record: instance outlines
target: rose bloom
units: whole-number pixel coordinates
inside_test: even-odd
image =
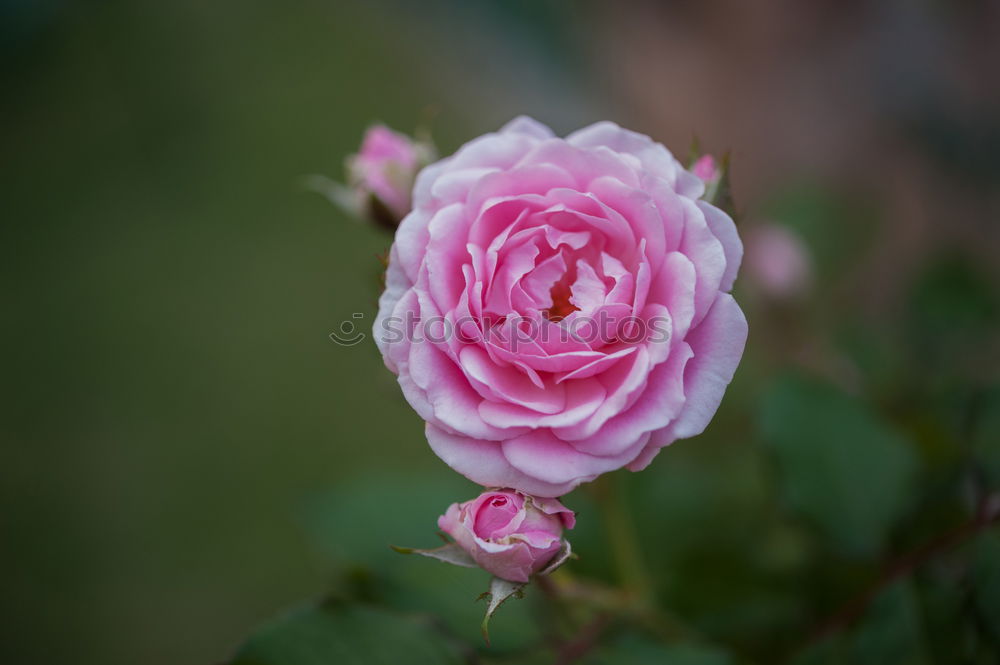
[[[707,183],[720,177],[720,171],[713,156],[709,154],[706,154],[697,159],[691,168],[691,172],[702,180]]]
[[[545,567],[562,548],[562,529],[573,529],[576,515],[557,500],[531,497],[513,490],[486,491],[475,499],[461,504],[452,504],[438,522],[439,528],[452,537],[484,569],[500,578],[515,582],[527,582],[530,576]]]
[[[397,133],[382,125],[374,125],[367,130],[358,153],[350,157],[347,162],[349,180],[362,198],[373,196],[385,209],[385,213],[390,219],[381,221],[394,226],[411,209],[411,193],[414,180],[421,161],[423,148],[407,136]],[[376,217],[379,211],[367,211]],[[364,200],[361,205],[368,206]]]
[[[518,118],[498,132],[480,137],[419,173],[414,190],[414,207],[397,230],[373,332],[388,367],[395,372],[408,401],[426,422],[426,435],[433,450],[454,469],[483,486],[512,487],[537,496],[557,496],[598,475],[624,466],[642,470],[664,445],[702,432],[715,412],[740,360],[748,331],[745,318],[730,292],[743,250],[733,222],[724,212],[700,200],[705,183],[684,169],[663,145],[609,122],[600,122],[561,139],[532,119]]]
[[[812,281],[812,262],[809,252],[801,238],[790,229],[776,224],[766,224],[753,229],[747,240],[746,270],[754,285],[764,294],[776,300],[791,300],[807,294]]]

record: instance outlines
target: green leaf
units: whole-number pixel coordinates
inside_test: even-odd
[[[989,278],[976,268],[976,263],[967,256],[959,254],[938,259],[927,266],[914,286],[906,310],[906,327],[921,367],[939,382],[945,379],[965,380],[987,368],[995,356],[991,342],[995,335],[997,323],[1000,319],[1000,302]]]
[[[924,640],[935,665],[973,665],[1000,662],[1000,654],[990,647],[988,637],[981,634],[983,621],[975,621],[974,588],[976,584],[975,575],[971,567],[975,541],[967,548],[963,547],[941,556],[937,561],[924,567],[914,583],[919,596]]]
[[[897,663],[909,665],[925,665],[930,662],[922,628],[919,604],[910,580],[904,579],[888,587],[873,599],[858,623],[845,632],[833,634],[797,653],[790,661],[790,665],[884,665],[888,663]]]
[[[929,662],[922,633],[920,612],[915,594],[909,580],[902,580],[885,589],[873,600],[860,624],[853,632],[853,640],[850,650],[852,657],[849,662],[859,665],[883,665],[887,663],[905,663],[911,665],[922,665]]]
[[[241,648],[231,665],[396,665],[403,663],[410,665],[457,665],[465,662],[457,648],[429,625],[414,618],[367,606],[328,603],[296,611],[264,627]]]
[[[780,487],[790,506],[818,525],[841,552],[853,556],[874,556],[882,547],[889,529],[905,508],[916,465],[913,452],[907,441],[867,406],[824,383],[796,376],[788,376],[778,381],[765,395],[760,414],[760,429],[764,442],[773,452],[781,474]]]

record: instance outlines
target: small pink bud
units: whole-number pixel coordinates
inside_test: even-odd
[[[785,300],[794,298],[803,294],[809,289],[812,278],[812,262],[808,249],[797,234],[785,227],[773,224],[767,224],[754,229],[746,235],[744,265],[748,278],[754,282],[764,294],[777,300]]]
[[[485,492],[475,499],[461,504],[452,504],[438,522],[439,528],[455,539],[456,543],[470,555],[481,568],[504,580],[522,583],[528,582],[531,575],[543,569],[563,548],[562,529],[572,529],[575,524],[575,514],[555,499],[533,497],[514,490],[504,489]]]
[[[348,158],[347,163],[349,181],[360,200],[360,210],[380,223],[395,227],[411,208],[411,194],[417,172],[429,161],[431,151],[428,146],[381,125],[374,125],[367,130],[358,153]]]
[[[722,175],[717,165],[715,158],[710,154],[705,154],[697,159],[690,170],[698,177],[706,183],[710,183],[718,179]]]

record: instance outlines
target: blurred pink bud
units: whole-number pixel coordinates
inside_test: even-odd
[[[361,199],[361,212],[370,216],[379,222],[394,227],[411,210],[411,193],[417,172],[429,161],[429,148],[405,135],[393,131],[383,125],[375,125],[367,129],[359,152],[348,158],[347,164],[350,183]]]
[[[721,174],[720,170],[717,165],[715,158],[710,154],[705,154],[697,159],[691,168],[691,172],[706,183],[710,183],[718,179]]]
[[[746,273],[765,295],[779,300],[790,299],[805,293],[811,285],[813,265],[809,252],[803,241],[797,234],[785,227],[773,224],[767,224],[751,230],[746,236],[744,262]]]
[[[522,583],[528,582],[531,575],[543,569],[563,548],[562,529],[572,529],[575,524],[575,514],[555,499],[533,497],[514,490],[504,489],[485,492],[475,499],[461,504],[452,504],[438,522],[439,528],[455,539],[458,545],[470,555],[481,568],[504,580]]]

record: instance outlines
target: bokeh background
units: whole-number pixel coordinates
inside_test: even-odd
[[[574,2],[515,0],[233,1],[0,1],[3,232],[3,368],[0,663],[169,664],[223,662],[255,627],[280,610],[352,580],[392,577],[381,592],[398,605],[451,617],[454,630],[475,640],[483,575],[394,556],[385,544],[433,545],[434,520],[449,502],[471,497],[475,489],[436,459],[372,344],[338,347],[327,336],[355,312],[372,321],[386,234],[354,221],[299,184],[303,174],[343,175],[343,161],[374,119],[406,132],[428,126],[443,154],[525,112],[563,133],[604,118],[651,135],[683,157],[695,136],[709,152],[731,151],[733,195],[745,238],[772,224],[796,234],[808,254],[809,277],[794,296],[775,295],[746,270],[736,289],[752,325],[747,355],[715,422],[700,439],[677,443],[642,474],[625,476],[656,595],[712,642],[694,663],[773,662],[802,653],[801,643],[838,641],[813,662],[997,662],[1000,616],[1000,535],[982,527],[1000,480],[1000,304],[1000,85],[1000,5],[929,0]],[[597,502],[582,490],[566,499],[580,513],[578,572],[613,580]],[[823,619],[927,542],[941,545],[829,632]],[[531,614],[512,605],[494,625],[501,653],[533,630]]]

